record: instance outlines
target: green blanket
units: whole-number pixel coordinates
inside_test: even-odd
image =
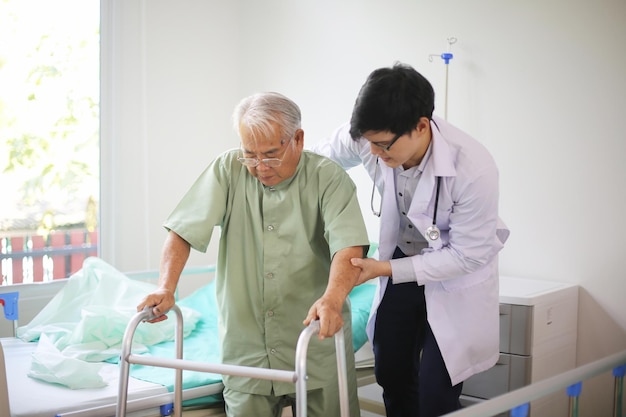
[[[135,307],[144,296],[155,289],[156,285],[131,279],[99,258],[92,257],[85,260],[82,269],[70,277],[63,288],[29,324],[18,328],[18,337],[26,341],[39,341],[33,356],[29,376],[43,381],[64,385],[73,389],[102,387],[106,384],[99,374],[102,362],[118,363],[123,335],[128,323],[136,313]],[[183,312],[184,328],[184,359],[218,364],[220,358],[220,348],[217,329],[217,312],[214,283],[210,283],[177,303]],[[173,341],[175,320],[167,320],[154,324],[139,324],[133,340],[133,353],[167,357],[173,357],[175,350]],[[365,284],[355,288],[350,295],[352,308],[353,338],[355,349],[359,349],[367,340],[365,329],[376,285]],[[147,381],[161,384],[173,391],[173,369],[132,365],[131,376]],[[222,381],[220,375],[188,371],[183,371],[183,388],[189,388]]]

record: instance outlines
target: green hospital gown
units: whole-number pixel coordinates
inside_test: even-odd
[[[294,175],[275,186],[267,187],[250,174],[237,160],[238,150],[231,150],[217,157],[200,176],[163,225],[178,234],[197,250],[205,252],[215,226],[221,227],[216,279],[216,289],[223,363],[294,371],[296,341],[303,328],[303,321],[310,307],[326,290],[332,256],[339,250],[351,246],[367,246],[369,241],[352,180],[342,168],[328,159],[304,150]],[[307,389],[320,388],[336,373],[333,337],[320,342],[313,336],[309,349]],[[294,393],[295,387],[293,383],[224,376],[225,385],[234,390],[262,395]],[[348,300],[343,307],[344,328],[349,371],[353,366],[350,308]]]

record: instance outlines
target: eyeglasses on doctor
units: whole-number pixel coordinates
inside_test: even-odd
[[[293,137],[287,141],[285,145],[285,149],[283,152],[282,158],[264,158],[262,159],[254,158],[238,157],[237,160],[242,164],[248,167],[256,167],[262,163],[268,167],[277,167],[281,165],[285,156],[287,149],[287,144],[289,144],[293,138]]]
[[[370,144],[375,146],[385,151],[389,151],[389,150],[398,139],[404,135],[404,133],[399,133],[390,141],[387,143],[374,142],[370,142]]]

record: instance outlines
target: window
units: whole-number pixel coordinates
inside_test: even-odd
[[[99,26],[100,2],[95,0],[0,0],[0,202],[0,235],[1,285],[52,280],[65,277],[79,269],[85,256],[97,255],[99,180]]]

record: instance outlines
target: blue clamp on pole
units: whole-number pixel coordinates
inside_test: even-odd
[[[615,380],[614,385],[614,403],[613,416],[618,417],[622,417],[623,404],[624,378],[626,374],[626,364],[615,367],[612,372]]]
[[[529,412],[529,403],[525,403],[511,409],[511,417],[527,417]]]
[[[4,308],[4,315],[7,320],[14,320],[14,321],[18,320],[18,304],[19,292],[10,292],[6,293],[0,294],[0,303]]]
[[[448,65],[450,61],[453,57],[453,54],[448,52],[447,53],[443,53],[442,52],[441,57],[444,61],[446,65]]]
[[[578,417],[579,407],[579,397],[581,393],[582,389],[582,382],[578,382],[578,383],[571,385],[567,387],[566,392],[569,397],[569,417]]]
[[[567,387],[566,391],[568,396],[571,397],[576,397],[580,396],[582,389],[582,382],[579,382],[574,384]]]
[[[169,416],[173,414],[174,412],[174,405],[173,403],[170,403],[160,406],[160,415],[163,416]]]

